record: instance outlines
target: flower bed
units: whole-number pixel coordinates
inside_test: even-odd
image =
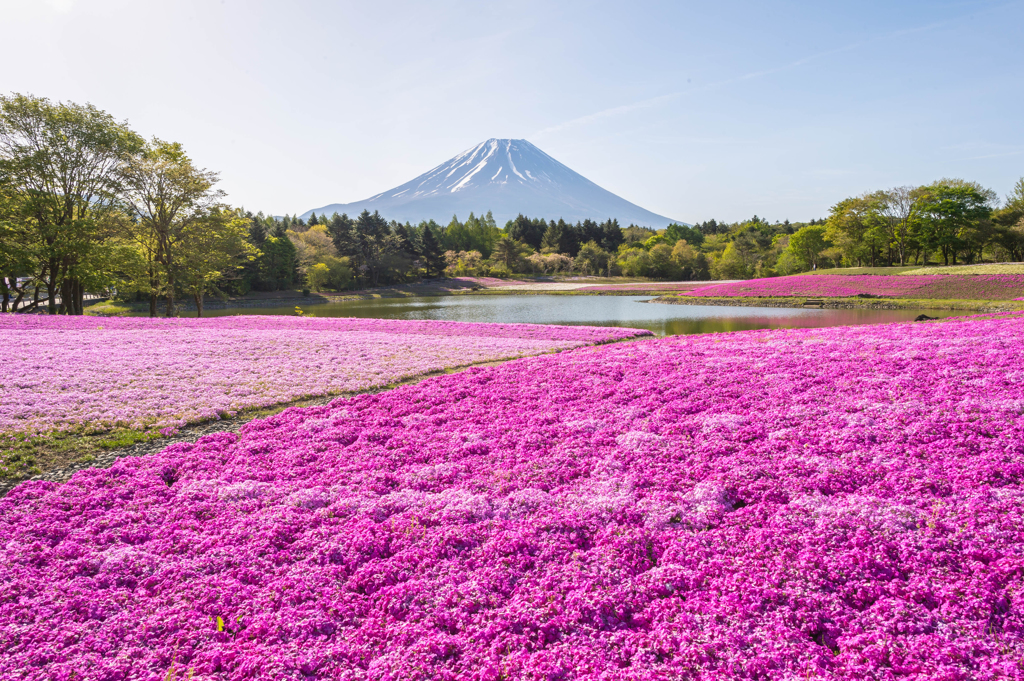
[[[845,275],[789,276],[710,285],[682,294],[699,297],[849,297],[865,295],[900,298],[960,300],[1009,300],[1018,297],[1024,290],[1024,275],[994,274],[965,276],[945,275],[861,275],[857,276]]]
[[[79,473],[69,483],[23,482],[0,505],[0,667],[28,678],[363,679],[999,679],[1020,677],[1024,640],[1024,315],[1007,315],[952,322],[687,336],[575,350],[427,380],[389,392],[338,400],[326,407],[297,409],[155,455]]]
[[[84,427],[97,430],[118,426],[140,429],[178,426],[242,409],[265,407],[302,398],[361,390],[386,385],[416,375],[474,363],[542,353],[650,333],[631,329],[360,319],[328,319],[262,316],[189,319],[108,318],[0,315],[0,344],[18,360],[0,362],[3,407],[0,411],[0,433],[28,433]]]

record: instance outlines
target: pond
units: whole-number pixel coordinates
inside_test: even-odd
[[[921,314],[937,317],[948,317],[959,313],[940,310],[901,310],[757,308],[647,303],[651,296],[483,295],[376,299],[310,305],[303,310],[319,317],[350,317],[481,322],[586,325],[644,328],[660,336],[788,327],[817,327],[909,321]],[[240,308],[204,311],[204,316],[249,314],[286,315],[295,314],[295,304],[286,307]]]

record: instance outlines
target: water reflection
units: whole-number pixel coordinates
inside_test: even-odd
[[[676,305],[645,303],[651,296],[611,296],[488,295],[484,296],[453,296],[363,300],[307,306],[305,310],[319,317],[346,317],[447,320],[451,321],[616,326],[648,329],[660,336],[720,332],[770,328],[818,327],[908,321],[923,313],[933,317],[947,317],[956,312],[929,310],[833,310]],[[272,308],[240,308],[206,311],[206,316],[249,314],[294,315],[294,305]]]

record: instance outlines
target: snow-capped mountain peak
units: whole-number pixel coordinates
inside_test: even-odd
[[[364,209],[377,210],[388,219],[416,222],[433,219],[444,225],[454,213],[464,219],[471,211],[479,214],[491,210],[500,226],[520,213],[530,217],[563,218],[571,222],[589,218],[601,221],[616,217],[622,225],[633,223],[662,228],[674,221],[650,212],[607,191],[565,166],[526,140],[491,138],[473,147],[404,184],[365,200],[348,204],[334,204],[315,209],[303,215],[340,213],[357,214]]]

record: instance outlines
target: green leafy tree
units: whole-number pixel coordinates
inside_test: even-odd
[[[710,278],[706,256],[696,248],[683,239],[679,239],[672,248],[671,257],[679,271],[679,277],[684,280],[691,280],[704,281]]]
[[[611,258],[611,256],[608,252],[601,248],[597,241],[591,240],[584,244],[580,249],[574,261],[574,267],[580,272],[584,274],[600,275],[608,272]]]
[[[788,248],[805,270],[815,269],[820,265],[822,253],[832,245],[826,238],[826,227],[819,225],[808,225],[798,230],[790,236]]]
[[[666,243],[662,243],[654,246],[649,250],[651,262],[651,277],[663,279],[676,280],[681,277],[681,270],[672,257],[673,250],[673,246]]]
[[[922,192],[920,188],[909,186],[901,186],[871,194],[872,208],[878,219],[885,228],[889,245],[901,265],[905,264],[910,251],[914,246],[915,228],[921,216],[922,200]],[[894,258],[890,257],[890,265]]]
[[[750,277],[751,271],[741,251],[737,246],[737,242],[733,241],[728,243],[721,256],[712,263],[711,270],[712,274],[715,279],[725,280],[734,279],[742,279]]]
[[[330,267],[324,263],[317,263],[306,270],[306,285],[313,291],[318,292],[326,285],[331,273]]]
[[[48,312],[58,313],[57,296],[61,299],[60,310],[72,314],[83,314],[84,280],[95,274],[91,258],[100,244],[109,236],[109,213],[116,210],[116,201],[121,189],[125,165],[143,144],[141,138],[122,123],[91,105],[57,102],[26,95],[0,96],[0,180],[7,195],[14,198],[17,215],[8,215],[8,224],[17,223],[19,234],[32,244],[21,255],[33,257],[34,277],[45,287]]]
[[[993,212],[992,219],[995,226],[995,239],[1001,248],[1005,250],[1011,261],[1024,260],[1024,178],[1020,178],[1016,183],[1013,190],[1006,200],[1004,206]]]
[[[958,251],[972,243],[972,231],[978,230],[982,223],[990,217],[995,194],[975,183],[957,179],[944,179],[922,189],[921,211],[926,224],[924,237],[929,244],[941,251],[945,264],[956,263]]]
[[[888,242],[878,220],[873,198],[867,196],[844,199],[830,209],[830,214],[825,224],[825,238],[840,250],[844,259],[851,265],[869,264],[874,267],[882,250]]]
[[[632,277],[647,277],[652,275],[653,265],[649,252],[641,247],[634,248],[621,248],[615,262],[622,275]]]
[[[214,188],[218,178],[216,173],[196,167],[179,143],[169,143],[155,138],[142,152],[132,159],[125,171],[122,199],[135,221],[133,235],[160,266],[166,305],[165,312],[168,317],[175,315],[175,297],[179,270],[178,255],[192,248],[192,243],[202,243],[210,215],[225,208],[221,203],[224,193]],[[150,316],[156,316],[156,299],[160,289],[153,285],[150,292]]]
[[[674,244],[680,240],[683,240],[692,245],[698,247],[703,243],[704,237],[703,233],[699,230],[695,228],[673,223],[666,228],[664,235],[668,242]]]
[[[255,260],[259,251],[247,241],[249,221],[237,211],[217,208],[211,208],[188,238],[179,244],[177,263],[178,270],[177,277],[184,291],[191,295],[196,306],[198,318],[202,316],[205,295],[222,293],[220,287],[226,282],[236,278],[246,261]]]

